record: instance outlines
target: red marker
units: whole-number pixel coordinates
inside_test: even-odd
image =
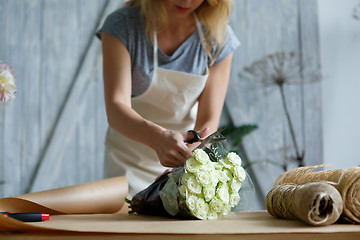
[[[49,220],[49,214],[41,213],[8,213],[3,215],[16,219],[20,221],[27,222],[38,222],[42,221]]]

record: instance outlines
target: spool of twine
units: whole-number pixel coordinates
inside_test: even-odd
[[[336,188],[325,182],[319,182],[317,183],[309,183],[304,185],[288,184],[276,186],[266,195],[266,208],[271,215],[276,217],[288,219],[298,219],[308,224],[316,226],[322,226],[332,224],[337,221],[341,214],[343,209],[342,199]]]
[[[304,167],[298,168],[287,171],[280,175],[276,181],[274,186],[277,186],[289,183],[297,184],[301,185],[312,182],[327,181],[333,183],[332,185],[338,190],[342,198],[343,202],[343,213],[341,217],[343,219],[353,223],[360,223],[360,167],[356,167],[347,169],[330,170],[322,171],[313,171],[316,169],[325,165],[316,165],[318,166]]]

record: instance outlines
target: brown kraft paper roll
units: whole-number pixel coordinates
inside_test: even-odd
[[[52,214],[84,214],[107,213],[114,213],[119,211],[124,204],[125,197],[127,197],[128,191],[128,185],[125,177],[117,177],[67,187],[32,193],[20,195],[18,196],[0,199],[0,212],[42,212]]]

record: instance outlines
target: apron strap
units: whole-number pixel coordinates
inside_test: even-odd
[[[200,22],[196,16],[194,13],[194,15],[195,19],[198,33],[199,35],[199,37],[201,41],[202,46],[204,51],[206,52],[206,43],[204,35]]]
[[[207,52],[206,49],[206,47],[207,43],[206,43],[204,35],[200,22],[197,17],[195,13],[194,15],[195,19],[198,33],[199,35],[199,37],[201,41],[202,47],[205,53]],[[206,53],[205,57],[206,61],[206,66],[205,75],[208,75],[209,71],[208,65],[209,67],[209,61],[208,61],[209,59]]]
[[[153,58],[154,66],[154,70],[158,68],[158,49],[157,34],[155,29],[154,34],[154,38],[153,36],[154,40],[153,52],[154,60]]]

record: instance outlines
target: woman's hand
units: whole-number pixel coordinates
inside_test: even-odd
[[[192,156],[192,152],[185,142],[190,140],[194,137],[192,132],[185,132],[169,130],[164,130],[157,139],[154,139],[154,143],[153,148],[157,154],[158,157],[161,164],[166,167],[176,167],[183,166],[186,160]],[[207,127],[199,133],[199,137],[204,137],[208,131]],[[195,145],[191,149],[195,148],[197,146],[194,144],[191,145]]]
[[[200,138],[204,138],[209,135],[209,130],[211,129],[207,128],[205,128],[199,132],[198,133]],[[199,142],[195,142],[191,144],[188,143],[187,145],[188,147],[192,152],[200,143]],[[186,138],[186,142],[190,140],[194,137],[193,133],[189,133],[190,136],[187,140]]]

